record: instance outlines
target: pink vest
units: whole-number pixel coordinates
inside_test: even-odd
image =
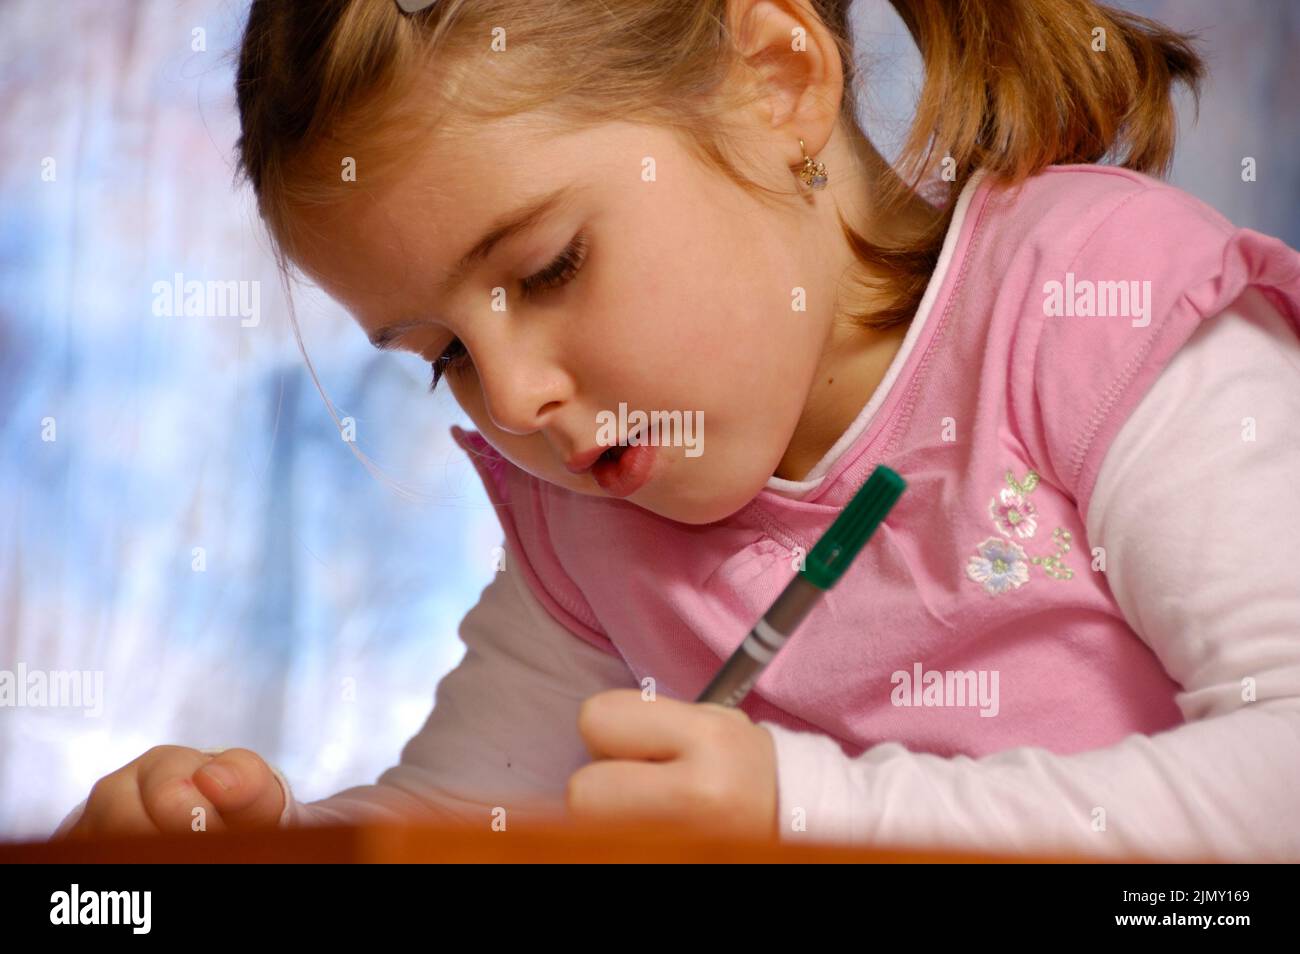
[[[798,565],[877,464],[886,464],[907,479],[908,489],[857,559],[764,673],[742,707],[752,719],[832,736],[850,757],[887,740],[916,751],[976,757],[1016,746],[1040,746],[1061,754],[1103,747],[1134,733],[1150,734],[1181,723],[1176,684],[1123,618],[1086,535],[1084,522],[1097,473],[1112,439],[1158,374],[1203,318],[1217,314],[1250,286],[1258,286],[1300,332],[1300,255],[1278,240],[1238,227],[1192,196],[1139,174],[1106,166],[1054,166],[1008,192],[986,176],[973,191],[965,216],[949,236],[951,264],[926,293],[931,310],[893,386],[863,433],[803,500],[765,489],[733,516],[703,527],[678,524],[619,499],[580,495],[534,478],[504,459],[477,432],[451,431],[480,474],[517,559],[505,570],[522,573],[547,612],[577,637],[622,657],[634,675],[672,698],[693,700],[793,576]],[[997,673],[997,715],[975,704],[933,704],[942,672]]]

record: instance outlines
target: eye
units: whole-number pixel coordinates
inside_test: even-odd
[[[563,286],[574,278],[586,259],[589,243],[584,233],[579,233],[556,259],[540,271],[520,282],[521,292],[525,298],[533,298],[547,290]]]
[[[585,233],[579,233],[559,256],[544,268],[533,275],[521,280],[521,292],[525,298],[533,298],[548,290],[561,287],[573,280],[585,261],[590,246]],[[459,339],[454,339],[444,353],[431,363],[433,375],[430,391],[436,390],[437,384],[447,371],[455,371],[471,363],[468,353]]]
[[[468,364],[469,360],[468,352],[458,338],[453,340],[444,353],[430,363],[433,374],[430,392],[435,391],[440,380],[447,370],[456,370]]]

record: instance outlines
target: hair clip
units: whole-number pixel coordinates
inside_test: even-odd
[[[438,0],[396,0],[397,4],[402,11],[409,14],[419,12],[434,4]]]

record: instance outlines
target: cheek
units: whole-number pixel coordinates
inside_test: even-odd
[[[486,406],[476,371],[471,366],[464,370],[444,375],[442,382],[447,385],[457,403],[470,418],[476,428],[486,437],[496,432],[486,411]]]
[[[701,368],[714,367],[719,374],[744,369],[749,351],[760,344],[759,332],[771,324],[770,312],[784,300],[780,287],[760,277],[750,278],[745,270],[738,276],[735,261],[712,246],[696,247],[692,240],[683,247],[643,245],[648,251],[637,252],[635,246],[609,269],[617,277],[603,284],[590,309],[593,340],[599,340],[599,354],[617,366],[640,368],[639,377],[666,376],[674,380],[690,370],[694,380]]]

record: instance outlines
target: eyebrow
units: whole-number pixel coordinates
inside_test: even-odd
[[[574,184],[568,184],[539,197],[512,211],[499,216],[479,240],[456,263],[447,276],[438,286],[438,293],[444,297],[450,296],[468,276],[472,269],[488,257],[499,244],[534,227],[558,208],[570,202],[576,191]],[[370,343],[379,350],[394,350],[395,341],[408,331],[427,325],[427,319],[416,319],[393,324],[376,330],[369,335]]]

